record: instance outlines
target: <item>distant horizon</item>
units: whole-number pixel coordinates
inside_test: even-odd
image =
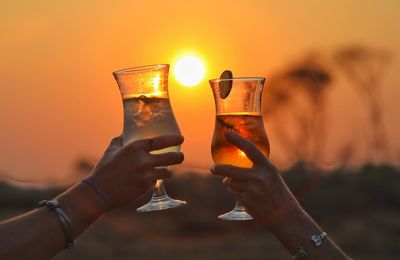
[[[14,187],[32,189],[30,188],[42,190],[56,188],[65,189],[79,182],[82,178],[71,178],[67,180],[44,180],[32,182],[19,181],[0,174],[0,184],[5,183]],[[191,175],[195,175],[197,176],[215,178],[208,169],[193,168],[185,166],[176,166],[172,169],[174,170],[174,174],[172,178],[183,178]],[[344,168],[336,168],[324,169],[324,176],[327,176],[326,173],[329,172],[332,174],[338,172],[336,171],[343,172],[354,173],[354,171],[360,171],[366,166],[373,166],[379,168],[391,167],[400,171],[400,167],[396,165],[386,163],[376,164],[369,162],[366,163],[361,165]],[[295,165],[303,162],[299,161],[287,168],[282,171],[283,175],[292,169]]]

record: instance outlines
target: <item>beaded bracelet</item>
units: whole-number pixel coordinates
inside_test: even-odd
[[[77,241],[73,239],[72,227],[71,222],[69,218],[60,207],[59,201],[55,200],[46,201],[48,200],[43,200],[38,203],[39,207],[46,206],[48,207],[55,212],[59,219],[62,225],[64,232],[66,242],[66,246],[65,248],[69,249],[76,245]]]

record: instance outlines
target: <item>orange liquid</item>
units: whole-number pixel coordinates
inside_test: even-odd
[[[222,115],[217,115],[216,118],[214,134],[211,147],[213,160],[217,164],[228,164],[241,167],[251,168],[253,164],[247,157],[244,152],[237,148],[226,140],[224,136],[227,131],[230,130],[239,134],[243,137],[253,142],[261,151],[266,157],[269,157],[270,151],[270,147],[264,126],[262,116],[258,114],[255,115],[251,114],[224,114]]]

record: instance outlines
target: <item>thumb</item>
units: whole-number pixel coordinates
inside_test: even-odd
[[[116,137],[114,137],[106,150],[105,153],[111,153],[115,152],[115,151],[120,149],[122,146],[122,137],[120,136]]]

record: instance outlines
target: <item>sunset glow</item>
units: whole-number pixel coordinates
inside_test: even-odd
[[[388,0],[381,4],[374,1],[337,1],[326,3],[322,1],[180,1],[125,1],[116,3],[109,1],[24,1],[3,1],[0,10],[0,88],[0,119],[2,123],[0,138],[0,179],[44,183],[77,180],[75,165],[82,158],[89,158],[96,162],[103,154],[111,139],[121,134],[123,123],[123,114],[120,91],[111,73],[116,70],[153,64],[169,64],[168,91],[173,111],[185,140],[182,147],[185,157],[184,166],[209,169],[213,163],[210,150],[214,127],[215,109],[213,94],[207,80],[219,77],[224,70],[231,70],[235,77],[258,76],[267,78],[262,100],[275,96],[288,103],[264,102],[262,107],[277,113],[272,116],[265,116],[265,125],[271,145],[271,161],[284,168],[295,162],[299,154],[307,159],[302,150],[313,151],[305,140],[296,142],[298,136],[325,138],[323,144],[327,151],[316,154],[332,165],[340,154],[352,163],[363,162],[373,149],[369,148],[368,108],[359,87],[353,83],[359,78],[336,64],[336,53],[344,47],[352,45],[388,51],[392,58],[375,80],[381,89],[381,100],[390,155],[388,159],[400,165],[400,123],[398,117],[400,90],[400,42],[399,17],[400,1]],[[308,61],[309,56],[327,64],[328,72],[332,75],[330,83],[322,92],[324,106],[317,117],[325,120],[321,130],[311,127],[297,128],[285,118],[292,117],[302,123],[301,112],[312,107],[300,103],[314,100],[313,94],[299,101],[306,89],[300,84],[293,84],[301,95],[283,96],[273,87],[289,85],[280,77],[299,62]],[[359,59],[360,79],[368,83],[371,73],[363,70],[370,66]],[[162,90],[156,87],[151,90],[154,96],[163,96]],[[289,101],[300,105],[299,110],[289,107]],[[157,87],[161,77],[148,82]],[[378,71],[372,62],[371,71]]]
[[[162,92],[160,90],[160,76],[158,75],[153,79],[154,93],[152,93],[156,96],[161,96],[162,94]]]
[[[204,77],[205,73],[205,69],[203,63],[197,57],[193,56],[186,56],[181,58],[180,58],[175,65],[175,71],[174,69],[175,78],[176,78],[178,82],[187,87],[191,87],[197,85]]]

